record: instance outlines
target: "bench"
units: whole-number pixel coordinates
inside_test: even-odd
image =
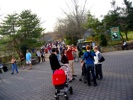
[[[133,41],[127,41],[127,46],[124,47],[123,44],[115,45],[114,46],[115,49],[118,50],[128,50],[133,49]]]
[[[127,41],[127,46],[123,48],[125,49],[123,50],[128,50],[133,49],[133,41]]]
[[[127,42],[127,49],[133,49],[133,42],[129,42],[128,44]]]
[[[32,65],[34,65],[39,63],[38,58],[39,57],[32,57],[31,61]]]

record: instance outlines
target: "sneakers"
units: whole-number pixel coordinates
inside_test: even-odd
[[[14,73],[11,73],[12,76]]]

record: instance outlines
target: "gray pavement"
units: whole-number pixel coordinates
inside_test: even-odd
[[[73,82],[69,84],[73,87],[74,94],[72,95],[69,94],[69,100],[133,100],[133,50],[130,50],[126,51],[119,51],[104,53],[103,54],[106,60],[103,64],[103,76],[104,76],[103,80],[98,80],[98,86],[96,87],[92,86],[88,86],[84,83],[79,81],[80,76],[81,74],[81,70],[80,63],[74,63],[75,68],[75,72],[78,76],[76,78]],[[9,71],[3,74],[0,74],[0,78],[3,80],[0,80],[0,100],[55,100],[54,95],[55,90],[54,87],[51,82],[51,76],[52,72],[47,58],[47,61],[36,65],[34,65],[32,70],[23,70],[19,67],[19,73],[17,74],[11,75],[11,71]],[[62,96],[59,100],[65,100]]]

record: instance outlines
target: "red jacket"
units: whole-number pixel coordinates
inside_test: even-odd
[[[68,60],[74,60],[73,54],[72,53],[72,49],[68,50],[67,49],[66,55],[68,58]]]

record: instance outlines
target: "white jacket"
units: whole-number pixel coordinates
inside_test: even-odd
[[[94,64],[101,64],[99,61],[99,56],[98,56],[100,52],[98,50],[95,54],[97,55],[95,56],[94,57],[94,61],[95,59]]]

